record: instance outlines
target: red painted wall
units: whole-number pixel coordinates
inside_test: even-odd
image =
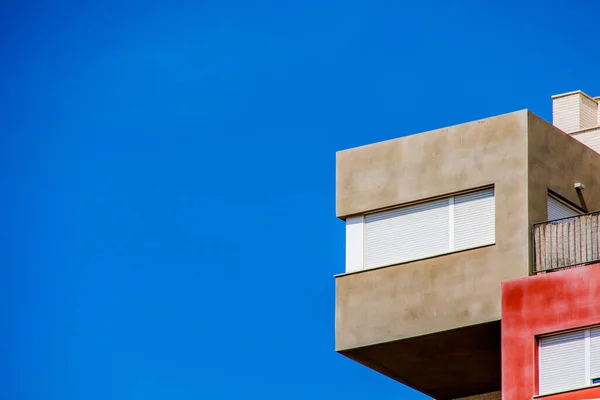
[[[502,284],[502,392],[503,400],[517,400],[530,399],[537,394],[537,352],[536,335],[592,325],[600,323],[600,263],[589,266],[582,267],[509,281]],[[599,387],[551,396],[544,396],[543,399],[580,399],[600,397],[600,388]]]

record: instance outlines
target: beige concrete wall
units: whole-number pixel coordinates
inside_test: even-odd
[[[336,215],[341,217],[425,199],[493,183],[499,178],[510,184],[515,181],[506,179],[506,171],[523,173],[525,168],[526,146],[526,110],[459,125],[341,151],[336,154]]]
[[[529,270],[528,257],[529,229],[527,213],[527,110],[339,152],[337,156],[337,213],[339,217],[412,202],[491,184],[496,186],[496,245],[343,276],[336,277],[336,348],[340,350],[410,337],[498,320],[500,316],[500,282],[527,275]]]
[[[570,136],[533,114],[529,112],[528,123],[529,128],[528,141],[529,155],[528,170],[529,223],[533,223],[547,220],[546,206],[546,197],[548,188],[575,204],[590,211],[600,210],[600,155]],[[576,182],[584,183],[585,187],[580,196],[574,188]]]

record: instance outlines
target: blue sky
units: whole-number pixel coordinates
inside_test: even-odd
[[[552,94],[579,89],[600,96],[597,19],[600,3],[555,1],[551,10],[544,1],[399,2],[387,1],[89,1],[4,2],[0,23],[0,136],[1,230],[0,311],[4,324],[0,363],[3,373],[0,397],[13,400],[128,399],[423,399],[427,398],[334,352],[334,274],[344,271],[344,224],[335,218],[335,151],[346,148],[526,108],[549,120]]]

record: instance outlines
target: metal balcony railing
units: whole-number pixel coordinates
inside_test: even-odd
[[[533,260],[533,273],[535,274],[600,262],[600,211],[534,224],[532,230]]]

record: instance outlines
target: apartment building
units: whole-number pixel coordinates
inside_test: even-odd
[[[600,306],[600,230],[600,194],[600,101],[580,91],[553,96],[553,125],[525,110],[338,152],[336,158],[336,215],[346,222],[346,271],[336,276],[336,350],[345,356],[436,399],[579,399],[600,397]]]

